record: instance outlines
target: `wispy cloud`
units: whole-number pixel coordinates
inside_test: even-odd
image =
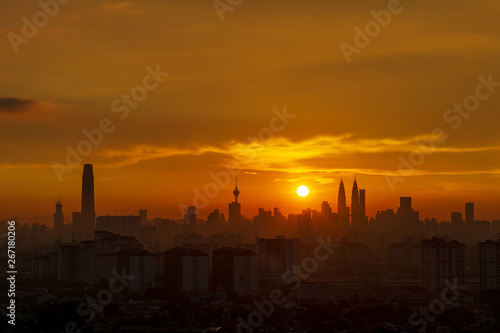
[[[211,146],[202,146],[192,149],[184,149],[173,147],[163,147],[142,145],[132,147],[128,150],[107,150],[96,154],[103,159],[106,167],[120,167],[132,165],[139,163],[139,162],[185,155],[200,156],[200,155],[211,152],[216,153],[224,153],[223,149]]]
[[[139,13],[143,11],[136,9],[135,9],[131,3],[129,2],[124,2],[114,3],[105,2],[101,3],[100,10],[111,11],[125,12],[132,13]]]
[[[226,148],[228,153],[240,162],[245,168],[258,170],[283,171],[298,173],[317,171],[330,171],[338,169],[323,168],[319,170],[307,162],[316,159],[336,159],[357,154],[372,155],[390,153],[410,153],[419,149],[418,142],[423,142],[431,139],[431,135],[423,135],[402,139],[387,138],[371,139],[365,139],[355,138],[349,134],[342,136],[320,136],[297,142],[293,142],[285,138],[276,138],[265,143],[253,143],[243,144],[231,143]],[[435,153],[466,153],[499,150],[500,147],[461,147],[437,146],[433,148]],[[365,169],[364,172],[379,173],[374,169]]]
[[[5,163],[7,164],[0,164],[0,171],[18,169],[45,169],[52,168],[51,164],[34,163],[20,164],[11,164]]]
[[[414,137],[398,139],[392,138],[358,138],[348,134],[340,136],[319,136],[296,142],[283,137],[276,137],[265,142],[256,141],[243,143],[232,141],[219,145],[196,145],[189,147],[157,146],[149,145],[136,145],[121,149],[96,150],[97,159],[94,163],[97,167],[110,168],[120,168],[145,162],[182,156],[196,156],[201,158],[205,155],[216,154],[222,168],[228,160],[234,159],[245,173],[253,175],[263,172],[279,172],[274,181],[279,182],[297,181],[302,177],[313,179],[319,183],[330,183],[341,174],[351,174],[384,175],[392,172],[396,173],[399,163],[397,156],[401,154],[406,155],[418,149],[418,142],[428,139],[431,135],[422,135]],[[500,170],[493,166],[483,165],[479,169],[461,165],[447,169],[431,163],[415,170],[414,175],[459,175],[500,174]],[[435,146],[433,155],[452,154],[460,158],[460,154],[469,154],[500,150],[500,147],[467,147]],[[52,166],[41,164],[5,164],[0,166],[0,170],[19,168],[43,168]],[[394,163],[387,163],[387,156],[393,156]],[[361,160],[370,160],[370,163],[354,163]],[[347,162],[354,162],[349,165],[337,163],[340,161]]]
[[[191,148],[166,147],[145,145],[135,146],[122,150],[108,150],[97,153],[107,167],[119,167],[132,165],[145,161],[184,155],[199,156],[210,153],[220,154],[226,160],[230,158],[237,160],[242,169],[254,172],[261,171],[280,171],[290,173],[304,173],[339,172],[337,166],[327,161],[336,161],[341,157],[359,155],[368,155],[373,156],[380,154],[394,153],[395,154],[410,153],[420,148],[418,143],[431,139],[431,135],[421,135],[413,137],[400,139],[390,138],[358,138],[348,134],[340,136],[319,136],[304,140],[295,142],[283,137],[276,137],[265,142],[258,141],[243,143],[232,141],[218,146],[208,145],[202,145]],[[500,147],[467,147],[435,146],[433,154],[444,153],[458,154],[500,150]],[[353,168],[341,169],[346,172],[361,172],[369,174],[382,174],[388,171],[377,168],[373,162],[370,168]],[[324,160],[328,162],[319,166],[314,162]]]

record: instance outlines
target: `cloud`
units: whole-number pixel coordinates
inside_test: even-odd
[[[210,146],[203,146],[193,149],[183,149],[171,147],[159,147],[144,145],[130,147],[130,150],[109,150],[96,154],[108,162],[104,164],[108,167],[122,167],[136,164],[142,161],[155,160],[155,159],[172,157],[177,156],[187,156],[185,155],[198,156],[207,153],[223,153],[223,149]]]
[[[52,168],[52,164],[33,163],[21,164],[17,164],[3,163],[5,164],[0,164],[0,171],[8,170],[21,169],[47,169]]]
[[[113,4],[108,2],[105,2],[101,3],[100,8],[101,10],[110,11],[116,11],[132,13],[139,13],[143,11],[141,11],[133,8],[132,4],[129,2],[122,2]]]
[[[134,165],[143,161],[147,161],[178,156],[201,156],[207,154],[218,154],[221,158],[221,165],[226,163],[229,158],[237,161],[240,168],[252,173],[266,171],[284,172],[288,174],[326,174],[341,172],[381,175],[393,169],[392,164],[399,165],[397,155],[402,154],[406,156],[415,151],[420,151],[422,142],[430,142],[432,138],[431,134],[398,139],[394,138],[357,138],[349,134],[338,136],[318,136],[295,142],[283,137],[276,137],[264,142],[256,141],[243,143],[231,141],[218,146],[201,145],[190,148],[167,147],[147,145],[135,146],[121,150],[108,150],[97,153],[106,167],[120,167]],[[441,145],[435,145],[432,149],[434,155],[450,154],[455,155],[499,151],[500,147],[493,146],[487,147],[457,147]],[[424,174],[443,173],[433,163],[429,163],[430,170],[419,168],[419,173]],[[460,174],[466,172],[485,173],[498,172],[490,170],[467,169],[462,170],[458,167],[453,169]],[[350,167],[338,165],[338,161],[347,159],[352,162]],[[370,165],[355,163],[360,160],[364,161],[367,158],[371,159]],[[388,165],[384,161],[389,157],[396,162]],[[316,175],[321,179],[326,178],[321,175]],[[454,170],[447,170],[449,174]]]
[[[341,159],[351,158],[355,155],[369,155],[372,167],[364,171],[370,173],[377,172],[373,166],[375,162],[374,156],[378,154],[407,154],[421,150],[420,145],[424,142],[432,142],[432,135],[421,135],[413,137],[399,139],[389,138],[358,138],[348,134],[340,136],[318,136],[297,142],[293,142],[285,138],[275,138],[264,143],[256,142],[246,144],[234,143],[228,145],[224,148],[232,157],[236,159],[243,168],[255,170],[282,171],[294,173],[305,173],[313,171],[327,171],[338,170],[332,161]],[[499,147],[457,147],[436,145],[432,148],[433,154],[445,153],[458,154],[479,152],[496,151],[500,149]],[[320,159],[329,162],[330,167],[323,166],[318,169],[313,162]]]
[[[36,102],[32,100],[19,98],[9,97],[2,97],[4,98],[0,98],[0,113],[14,113],[27,111],[30,107],[36,104]]]

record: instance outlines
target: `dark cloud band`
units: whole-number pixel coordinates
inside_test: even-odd
[[[16,98],[12,97],[2,97],[4,98],[0,98],[0,113],[13,113],[25,111],[28,107],[36,103],[35,101],[27,99]]]

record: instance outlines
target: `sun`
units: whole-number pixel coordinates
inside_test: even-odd
[[[309,190],[307,186],[302,185],[298,187],[296,192],[299,196],[304,197],[308,195],[309,194]]]

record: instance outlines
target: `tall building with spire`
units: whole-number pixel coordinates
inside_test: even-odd
[[[367,221],[365,205],[365,189],[358,189],[357,181],[355,176],[352,190],[351,203],[351,226],[359,230],[363,229],[366,225]]]
[[[349,209],[346,205],[346,200],[345,189],[342,177],[341,180],[339,187],[338,196],[338,216],[339,226],[342,227],[348,227],[349,225]]]
[[[356,180],[356,176],[354,179],[352,190],[351,201],[351,226],[356,226],[356,225],[359,221],[359,195],[358,188]]]
[[[55,237],[59,239],[62,239],[63,235],[64,225],[64,216],[62,210],[62,202],[58,199],[55,205],[56,209],[56,211],[53,217],[54,225],[54,229]]]
[[[229,206],[228,223],[232,224],[241,222],[241,205],[238,201],[238,197],[240,193],[238,189],[237,182],[237,176],[236,178],[236,183],[234,191],[233,189],[233,194],[235,198],[234,202],[230,203]]]
[[[77,240],[93,239],[94,235],[96,214],[95,213],[94,190],[94,183],[93,166],[90,164],[85,164],[84,167],[82,179],[82,189],[81,208],[81,212],[73,213],[73,237]]]

